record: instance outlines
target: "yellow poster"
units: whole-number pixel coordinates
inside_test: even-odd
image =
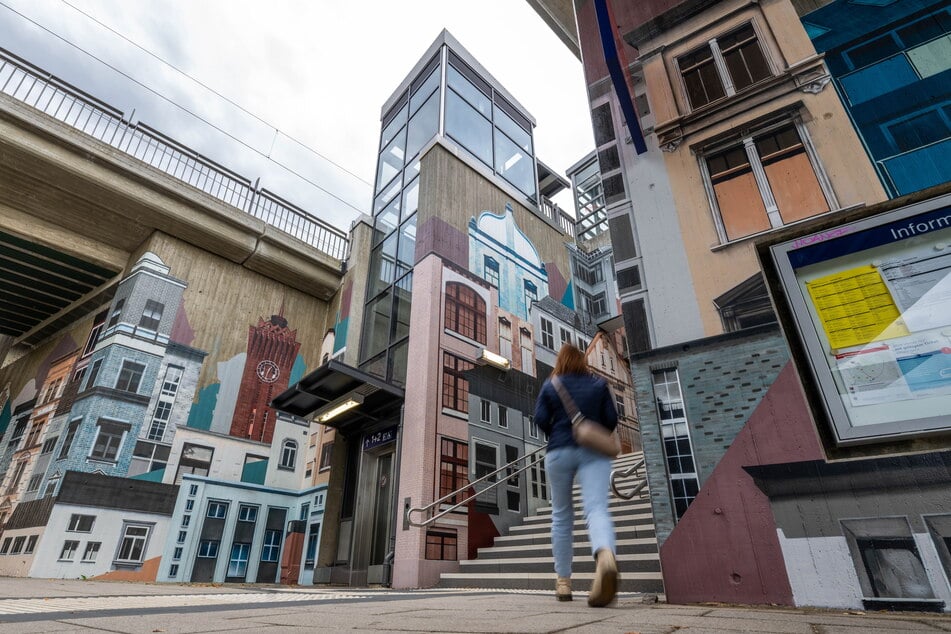
[[[832,349],[839,349],[862,345],[874,341],[908,335],[909,331],[900,319],[901,314],[882,278],[877,268],[871,265],[866,265],[806,282],[807,288]]]

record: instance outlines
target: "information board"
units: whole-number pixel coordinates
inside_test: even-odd
[[[951,194],[771,246],[770,251],[812,372],[838,445],[911,437],[951,431]]]

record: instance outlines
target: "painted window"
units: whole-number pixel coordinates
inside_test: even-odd
[[[85,386],[87,390],[95,386],[96,381],[103,362],[103,358],[98,358],[92,362],[88,374]]]
[[[217,558],[219,547],[219,540],[202,540],[199,545],[197,557],[200,558],[206,558],[213,559]]]
[[[524,280],[524,294],[526,313],[526,315],[531,308],[532,304],[538,300],[538,292],[537,287],[531,280]]]
[[[707,154],[702,158],[706,181],[714,204],[717,228],[722,242],[735,240],[785,225],[830,210],[830,205],[813,165],[818,163],[804,140],[805,128],[794,122],[788,122],[768,130],[759,132],[735,141],[733,145]]]
[[[179,460],[179,464],[175,480],[175,484],[181,484],[183,474],[193,474],[203,476],[208,476],[214,452],[213,448],[190,443],[183,443],[182,451]]]
[[[216,501],[209,502],[206,515],[210,518],[218,519],[222,519],[226,517],[228,508],[228,503]]]
[[[699,481],[692,450],[678,373],[676,369],[657,370],[653,374],[653,388],[664,447],[668,477],[676,519],[680,519],[699,491]]]
[[[95,562],[97,558],[101,546],[101,542],[94,542],[90,541],[92,542],[87,542],[82,558],[82,562]]]
[[[441,438],[441,445],[439,498],[465,487],[468,482],[468,455],[469,449],[467,443],[447,438]],[[454,497],[451,502],[457,501]]]
[[[486,344],[486,303],[472,288],[459,283],[452,282],[446,284],[445,317],[445,328],[458,333],[472,340],[482,344]]]
[[[130,476],[153,472],[165,468],[169,460],[171,447],[167,445],[144,441],[138,441],[133,450],[133,457],[129,469]]]
[[[108,311],[103,311],[94,317],[94,323],[87,338],[81,357],[85,357],[92,353],[103,329],[105,325],[105,318]]]
[[[468,414],[469,380],[465,377],[465,372],[474,368],[474,363],[448,353],[444,351],[443,386],[443,407]]]
[[[112,462],[116,462],[124,437],[131,427],[127,424],[103,419],[100,419],[97,425],[97,431],[96,438],[89,456],[92,459]]]
[[[281,469],[291,470],[295,469],[298,446],[296,441],[287,439],[282,442],[280,458],[278,467]]]
[[[499,328],[499,354],[509,360],[513,360],[512,351],[513,344],[512,339],[512,326],[510,321],[505,318],[499,318],[498,326]]]
[[[426,559],[433,560],[446,560],[453,561],[457,559],[457,542],[458,540],[456,531],[436,530],[427,530],[426,537]]]
[[[27,460],[18,461],[12,476],[11,482],[7,489],[7,493],[12,493],[16,491],[20,483],[22,476],[27,465]]]
[[[325,442],[321,448],[321,455],[319,465],[319,470],[324,471],[331,468],[332,457],[334,442]]]
[[[281,542],[281,530],[265,530],[264,543],[263,541],[261,560],[263,562],[277,562],[279,557]]]
[[[87,533],[91,532],[95,521],[95,515],[72,514],[68,523],[67,532],[82,532]]]
[[[480,399],[480,421],[485,424],[490,424],[491,420],[491,405],[489,401],[485,399]]]
[[[314,567],[319,539],[320,523],[312,523],[309,528],[308,540],[305,553],[305,567]]]
[[[703,46],[677,59],[690,107],[694,109],[732,95],[772,75],[769,66],[752,25],[749,23],[732,32],[714,39]]]
[[[144,560],[146,546],[150,531],[150,526],[131,524],[126,524],[122,536],[116,558],[117,562],[136,563],[140,563]]]
[[[505,457],[506,465],[509,465],[506,470],[506,481],[509,486],[518,486],[519,482],[520,476],[517,472],[520,467],[520,464],[511,464],[519,458],[519,452],[517,447],[506,445],[505,448]]]
[[[562,327],[559,328],[560,334],[560,344],[559,348],[567,343],[571,343],[571,335],[570,331]]]
[[[10,552],[11,555],[15,555],[21,553],[24,547],[26,536],[18,536],[14,538],[14,539],[12,548]]]
[[[498,468],[498,446],[488,444],[475,440],[474,445],[475,462],[473,466],[474,472],[474,479],[477,480],[497,470]],[[492,476],[486,481],[491,482],[496,482],[496,476]]]
[[[163,440],[183,374],[183,368],[175,366],[167,366],[166,372],[150,425],[147,439],[159,441]]]
[[[157,331],[159,327],[164,310],[164,304],[150,299],[148,299],[138,325],[140,328],[151,331]]]
[[[145,369],[145,365],[125,359],[122,364],[116,384],[114,389],[134,393],[138,392]]]
[[[842,520],[842,525],[854,562],[864,598],[908,599],[934,599],[935,596],[915,540],[907,519],[903,517]]]
[[[590,317],[599,317],[607,313],[607,307],[606,294],[602,292],[595,294],[591,294],[583,290],[579,289],[579,294],[582,300],[582,308]]]
[[[247,567],[250,551],[250,543],[234,543],[232,549],[227,572],[227,577],[238,578],[242,578],[246,576],[247,571]]]
[[[540,319],[542,336],[542,345],[551,350],[555,350],[553,331],[553,323],[543,317]]]
[[[117,325],[119,321],[123,307],[124,307],[125,299],[123,298],[117,301],[111,315],[108,323],[107,328],[111,328]]]
[[[531,466],[529,471],[530,475],[531,494],[534,499],[539,500],[548,500],[547,474],[544,467],[544,460],[541,460]],[[533,461],[537,459],[533,457]]]
[[[66,540],[62,548],[59,556],[59,560],[64,561],[73,561],[77,550],[79,546],[79,542],[75,540]]]
[[[239,506],[238,520],[240,521],[252,523],[256,522],[258,511],[258,507],[250,505],[242,505]]]
[[[486,255],[484,258],[484,279],[494,286],[499,288],[500,277],[499,268],[499,264],[497,260],[490,256]]]
[[[51,453],[54,449],[59,437],[54,435],[53,437],[47,438],[44,442],[41,449],[41,455]]]

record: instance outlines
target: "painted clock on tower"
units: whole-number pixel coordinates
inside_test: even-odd
[[[246,361],[231,426],[230,435],[271,443],[277,411],[269,407],[270,401],[288,387],[291,369],[296,359],[301,344],[296,339],[297,331],[289,328],[282,308],[280,313],[267,319],[260,318],[257,326],[249,326],[247,354]]]

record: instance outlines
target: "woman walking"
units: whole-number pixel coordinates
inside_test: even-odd
[[[612,464],[611,459],[591,449],[578,446],[574,441],[570,418],[553,381],[561,384],[571,397],[580,412],[611,430],[616,427],[618,420],[615,406],[606,382],[589,371],[583,352],[574,345],[564,344],[559,352],[551,376],[543,385],[536,402],[534,421],[548,436],[545,465],[551,487],[552,505],[552,535],[556,580],[556,598],[561,601],[572,600],[570,580],[573,554],[572,531],[574,516],[572,489],[576,474],[581,487],[583,506],[592,553],[596,561],[596,573],[588,599],[589,606],[602,607],[613,601],[617,590],[618,574],[615,552],[615,535],[613,523],[607,507],[609,481]]]

